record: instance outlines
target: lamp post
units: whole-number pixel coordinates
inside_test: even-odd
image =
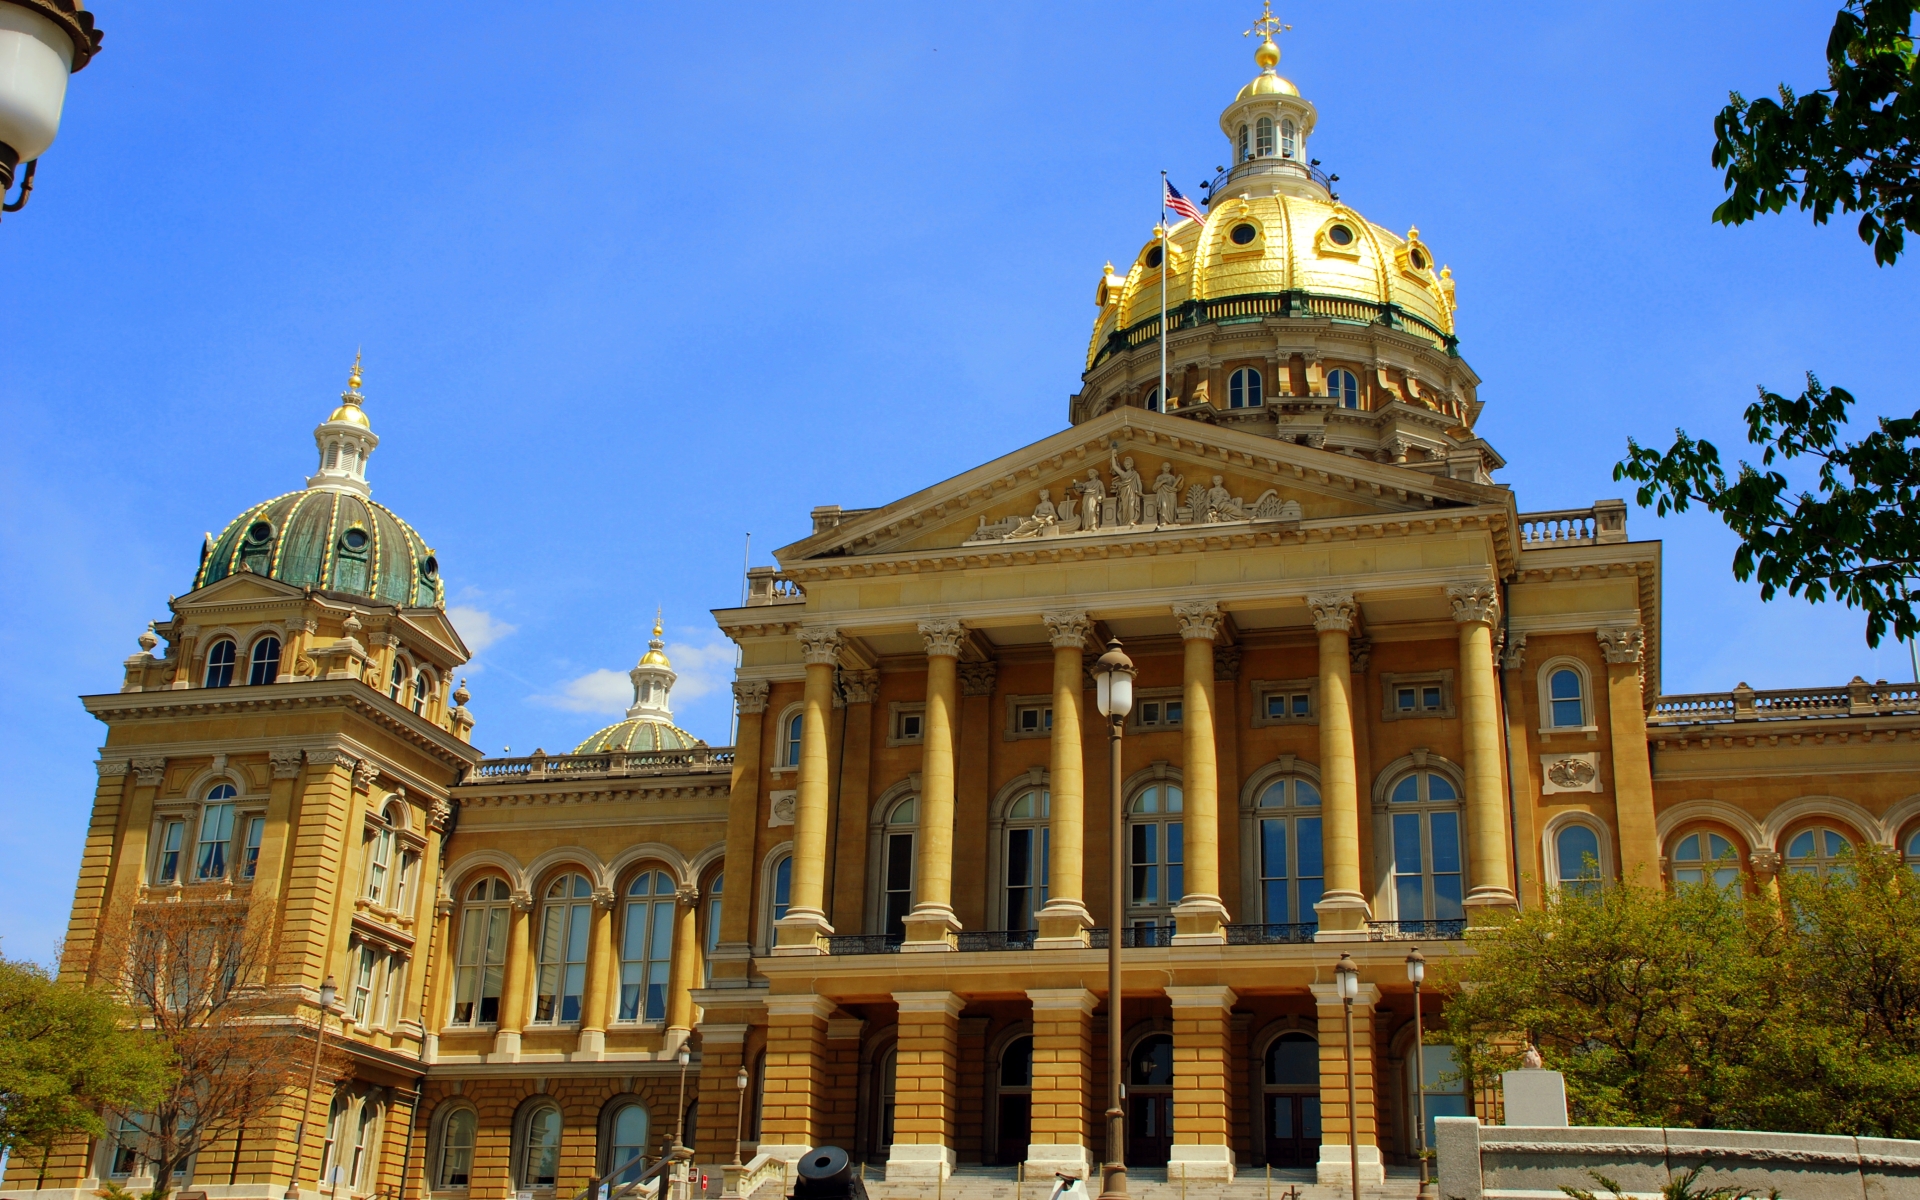
[[[1337,990],[1343,1005],[1346,1065],[1346,1101],[1351,1179],[1352,1200],[1362,1200],[1359,1173],[1357,1097],[1355,1087],[1355,1060],[1353,1030],[1353,1004],[1359,989],[1358,970],[1350,954],[1343,952],[1335,968]]]
[[[300,1170],[305,1131],[311,1114],[312,1103],[326,1032],[327,1017],[333,1010],[337,996],[337,988],[333,977],[327,976],[319,988],[318,1000],[319,1020],[314,1054],[307,1083],[301,1121],[296,1131],[293,1177],[285,1194],[288,1200],[297,1200],[299,1190],[297,1181]],[[325,1162],[319,1165],[324,1173]]]
[[[0,211],[13,212],[23,208],[30,194],[38,157],[51,145],[57,135],[69,75],[84,68],[99,48],[103,34],[94,26],[92,14],[73,3],[60,0],[0,0],[0,202],[13,185],[18,164],[26,162],[19,200],[0,204]]]
[[[686,1185],[689,1179],[685,1160],[691,1157],[683,1142],[685,1108],[684,1104],[686,1073],[690,1058],[690,1050],[683,1041],[676,1053],[675,1059],[679,1067],[679,1092],[676,1109],[676,1123],[673,1144],[672,1155],[676,1161],[673,1169],[677,1182],[682,1183],[677,1193],[684,1198],[687,1193]]]
[[[742,1150],[744,1119],[744,1109],[746,1101],[746,1094],[749,1083],[749,1073],[743,1064],[738,1070],[735,1081],[738,1097],[736,1112],[736,1133],[733,1166],[738,1167],[743,1165]]]
[[[1420,1198],[1430,1200],[1436,1192],[1430,1179],[1425,1142],[1427,1127],[1423,1033],[1423,1015],[1421,1005],[1421,986],[1424,979],[1425,965],[1424,957],[1416,945],[1406,958],[1407,976],[1412,986],[1414,1003],[1417,1113],[1416,1147],[1420,1165]]]
[[[1108,1049],[1109,1091],[1107,1151],[1101,1200],[1126,1198],[1124,1086],[1122,1079],[1122,931],[1125,907],[1125,826],[1121,782],[1121,742],[1125,720],[1131,709],[1134,666],[1117,639],[1112,639],[1094,668],[1097,709],[1108,722],[1110,741],[1110,911],[1108,961]]]

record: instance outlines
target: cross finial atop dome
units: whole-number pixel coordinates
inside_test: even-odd
[[[1276,33],[1290,31],[1291,26],[1283,23],[1271,13],[1271,0],[1263,0],[1263,14],[1243,36],[1251,36],[1257,32],[1263,38],[1256,52],[1256,61],[1264,71],[1272,71],[1280,60],[1281,54],[1274,37]]]

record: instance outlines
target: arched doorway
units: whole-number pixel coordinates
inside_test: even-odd
[[[894,1114],[897,1068],[897,1046],[889,1045],[873,1062],[868,1094],[870,1101],[868,1124],[868,1161],[881,1164],[888,1160],[890,1147],[894,1136]]]
[[[1288,1032],[1273,1040],[1264,1056],[1263,1083],[1267,1164],[1279,1167],[1313,1167],[1318,1163],[1321,1134],[1319,1051],[1317,1040],[1302,1032]]]
[[[1171,1035],[1161,1033],[1147,1035],[1137,1043],[1130,1057],[1127,1075],[1127,1161],[1130,1166],[1165,1167],[1169,1161],[1172,1142],[1173,1044]]]
[[[1033,1042],[1031,1036],[1022,1036],[1008,1043],[1000,1056],[997,1113],[996,1161],[1002,1164],[1021,1163],[1027,1158],[1030,1138],[1032,1065]]]

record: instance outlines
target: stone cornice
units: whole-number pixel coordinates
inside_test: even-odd
[[[536,807],[607,803],[618,801],[646,801],[726,799],[732,794],[729,777],[699,776],[641,780],[608,778],[602,787],[582,786],[581,781],[554,781],[549,787],[518,781],[511,783],[486,782],[461,785],[451,793],[451,801],[462,809],[485,807]]]

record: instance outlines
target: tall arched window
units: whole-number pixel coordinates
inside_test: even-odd
[[[1398,780],[1389,793],[1395,884],[1396,917],[1398,921],[1457,922],[1464,920],[1459,804],[1457,791],[1449,779],[1432,771],[1415,771]]]
[[[567,874],[554,881],[547,890],[541,916],[538,956],[539,969],[534,1018],[535,1022],[570,1022],[579,1020],[583,993],[592,905],[590,884],[583,874]]]
[[[221,638],[208,651],[204,686],[212,688],[232,685],[236,656],[235,644],[231,639]]]
[[[366,898],[376,904],[385,905],[388,876],[391,869],[395,833],[389,825],[383,823],[376,827],[367,849],[367,875]]]
[[[210,788],[200,819],[195,875],[198,881],[207,882],[225,879],[234,828],[234,799],[237,790],[231,785],[223,783]]]
[[[1024,1035],[1008,1043],[1001,1053],[998,1073],[997,1138],[997,1161],[1003,1164],[1025,1162],[1030,1145],[1033,1038]]]
[[[1004,846],[1006,873],[1005,929],[1009,931],[1029,931],[1037,928],[1036,913],[1048,902],[1050,878],[1050,791],[1036,788],[1021,795],[1008,807]]]
[[[1169,1034],[1157,1033],[1142,1038],[1133,1048],[1127,1074],[1127,1161],[1145,1166],[1165,1166],[1169,1160],[1172,1141],[1172,1086],[1174,1082],[1173,1039]]]
[[[1158,927],[1184,895],[1183,791],[1177,784],[1155,782],[1136,794],[1130,806],[1129,849],[1129,916],[1134,919],[1136,945],[1160,941],[1164,930]]]
[[[1264,1057],[1263,1084],[1267,1141],[1266,1158],[1268,1165],[1295,1168],[1317,1165],[1322,1132],[1320,1098],[1319,1044],[1313,1037],[1303,1032],[1289,1032],[1272,1041]]]
[[[463,1106],[449,1113],[443,1123],[436,1174],[438,1188],[463,1189],[469,1187],[477,1124],[477,1114],[473,1109]]]
[[[379,1107],[371,1096],[362,1101],[347,1179],[350,1189],[354,1191],[366,1191],[375,1147]]]
[[[1284,119],[1281,124],[1281,151],[1282,157],[1290,159],[1294,158],[1296,154],[1296,125],[1291,119]]]
[[[259,686],[273,683],[277,679],[281,654],[281,644],[279,638],[270,635],[259,638],[253,645],[250,656],[249,686]]]
[[[562,1129],[561,1112],[552,1103],[541,1103],[526,1116],[516,1182],[520,1189],[552,1188],[556,1182]]]
[[[1561,667],[1552,671],[1548,680],[1550,711],[1550,725],[1554,728],[1579,728],[1587,725],[1583,682],[1579,672],[1571,667]]]
[[[396,703],[401,703],[407,679],[407,669],[405,663],[396,656],[392,664],[389,683],[389,698]]]
[[[1343,368],[1337,368],[1330,372],[1327,378],[1328,394],[1339,408],[1359,409],[1359,389],[1357,377],[1350,371]]]
[[[1907,840],[1904,853],[1904,859],[1908,867],[1916,873],[1920,873],[1920,829],[1917,829]]]
[[[770,913],[772,921],[777,922],[786,916],[791,900],[792,857],[789,853],[781,858],[774,869]],[[773,940],[771,932],[768,941]]]
[[[663,871],[647,871],[638,876],[629,887],[624,916],[619,1020],[664,1021],[666,1012],[676,900],[673,880]]]
[[[1271,117],[1262,116],[1257,119],[1255,127],[1255,157],[1268,157],[1274,155],[1274,123]]]
[[[1823,825],[1801,831],[1790,840],[1785,856],[1787,870],[1792,873],[1824,877],[1847,868],[1841,861],[1852,849],[1851,839],[1835,829]]]
[[[718,947],[722,924],[724,873],[714,875],[708,889],[708,894],[705,937],[702,944],[704,949],[706,986],[711,986],[714,955]]]
[[[1237,160],[1243,162],[1251,158],[1249,127],[1243,123],[1238,130],[1236,140]]]
[[[475,882],[466,893],[458,945],[455,994],[452,1018],[453,1024],[483,1024],[497,1022],[509,916],[509,887],[504,879],[488,878]]]
[[[909,796],[895,804],[889,813],[882,834],[882,860],[881,933],[904,942],[904,917],[910,913],[913,903],[915,832],[917,825],[917,798]]]
[[[1698,832],[1681,839],[1670,856],[1671,874],[1675,884],[1696,884],[1711,881],[1713,885],[1724,889],[1738,885],[1740,873],[1736,851],[1730,840],[1716,833]]]
[[[1600,848],[1599,836],[1593,827],[1579,822],[1564,826],[1555,836],[1554,843],[1558,883],[1564,895],[1598,896],[1601,887]]]
[[[610,1147],[607,1160],[602,1167],[603,1172],[611,1172],[630,1162],[632,1166],[609,1182],[617,1185],[638,1181],[644,1169],[642,1158],[648,1146],[649,1114],[644,1105],[637,1103],[628,1103],[618,1107],[609,1123]]]
[[[1263,406],[1263,382],[1261,372],[1252,368],[1240,368],[1231,374],[1229,382],[1229,402],[1232,409]]]
[[[414,689],[412,703],[412,709],[415,714],[424,714],[425,708],[432,689],[431,679],[426,671],[423,669],[416,672],[414,679]]]
[[[1315,786],[1306,779],[1288,776],[1276,780],[1264,788],[1259,799],[1259,845],[1262,921],[1267,924],[1318,924],[1314,907],[1324,891],[1321,798]]]

